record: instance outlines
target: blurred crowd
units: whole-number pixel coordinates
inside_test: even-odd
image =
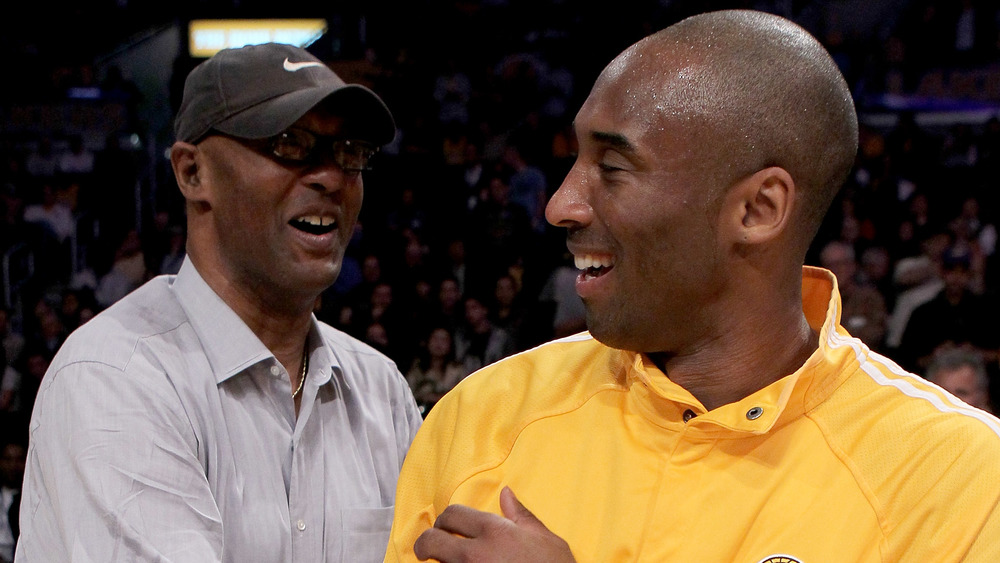
[[[574,291],[575,270],[560,232],[546,224],[543,207],[574,159],[573,116],[601,65],[638,37],[688,14],[674,2],[649,2],[646,18],[598,14],[596,9],[550,1],[540,13],[519,2],[454,2],[433,12],[367,16],[369,35],[355,53],[372,70],[365,76],[393,110],[400,128],[396,140],[376,157],[376,169],[365,175],[366,202],[339,279],[316,305],[316,316],[380,349],[395,360],[425,411],[468,373],[505,356],[585,329],[582,305]],[[823,18],[811,1],[734,3],[776,12],[801,22],[829,47],[855,91],[862,125],[857,164],[811,250],[808,262],[834,270],[842,288],[844,325],[873,349],[885,353],[905,368],[927,377],[965,366],[985,409],[999,368],[1000,328],[997,324],[997,194],[1000,182],[1000,120],[996,117],[921,122],[927,107],[885,107],[885,99],[923,100],[925,104],[1000,103],[999,10],[992,2],[910,1],[873,34],[860,36]],[[123,104],[128,126],[95,142],[76,132],[54,129],[30,138],[4,139],[0,185],[0,250],[4,257],[4,293],[0,311],[0,412],[5,442],[24,444],[27,416],[50,359],[70,332],[153,276],[177,272],[184,255],[184,206],[157,151],[131,151],[133,135],[143,127],[138,90],[113,66],[100,75],[84,63],[35,88],[52,98],[79,96],[86,87]],[[154,176],[161,182],[157,194],[147,194],[142,186]],[[963,91],[959,76],[987,77]],[[419,24],[434,18],[441,33],[430,33]],[[710,2],[697,8],[733,7],[733,3]]]

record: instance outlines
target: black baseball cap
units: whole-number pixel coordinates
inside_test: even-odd
[[[257,139],[273,136],[285,130],[316,105],[329,98],[345,118],[345,129],[351,137],[381,145],[391,142],[396,132],[395,123],[389,110],[381,98],[363,85],[346,83],[324,63],[303,48],[276,42],[222,50],[193,69],[186,79],[182,102],[174,123],[176,140],[195,143],[213,130],[240,138]]]

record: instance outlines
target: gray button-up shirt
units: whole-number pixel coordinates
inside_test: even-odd
[[[390,527],[396,482],[405,452],[422,419],[405,381],[390,359],[364,344],[314,319],[309,340],[310,363],[298,418],[295,414],[288,374],[271,353],[186,261],[177,276],[161,276],[149,282],[73,333],[56,356],[43,381],[32,416],[28,459],[20,514],[21,534],[16,557],[18,563],[142,561],[310,562],[329,561],[382,561]]]

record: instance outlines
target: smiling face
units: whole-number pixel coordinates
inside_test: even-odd
[[[279,160],[254,141],[245,141],[221,135],[211,135],[197,145],[201,155],[198,180],[202,185],[196,192],[194,207],[201,219],[192,233],[191,255],[203,276],[218,292],[222,286],[232,288],[246,300],[277,308],[302,308],[336,280],[361,207],[363,191],[361,174],[343,171],[330,157],[307,164]],[[323,136],[338,136],[343,119],[319,106],[300,118],[292,127]]]
[[[568,246],[582,271],[576,287],[587,308],[588,328],[595,337],[612,347],[674,355],[696,354],[705,359],[735,340],[746,346],[756,331],[739,329],[777,312],[799,327],[802,261],[829,205],[855,159],[857,144],[857,121],[849,89],[834,61],[819,42],[795,23],[766,13],[743,10],[722,10],[689,17],[633,44],[604,69],[574,121],[579,157],[545,210],[548,222],[568,230]]]
[[[567,228],[567,243],[581,271],[575,286],[586,307],[588,328],[595,338],[613,347],[646,352],[680,353],[711,334],[704,308],[721,290],[725,279],[722,248],[715,233],[722,190],[706,171],[704,159],[686,125],[663,109],[665,89],[654,89],[640,76],[646,73],[626,58],[612,62],[575,118],[575,126],[579,149],[578,159],[549,203],[545,214],[551,224]],[[642,107],[650,99],[660,104],[657,109]]]

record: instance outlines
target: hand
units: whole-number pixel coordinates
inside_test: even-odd
[[[500,492],[500,504],[503,517],[461,505],[450,505],[437,518],[434,525],[419,536],[414,545],[414,551],[419,560],[436,559],[443,563],[486,562],[571,562],[575,561],[568,544],[561,538],[554,534],[526,508],[520,503],[508,486]]]

